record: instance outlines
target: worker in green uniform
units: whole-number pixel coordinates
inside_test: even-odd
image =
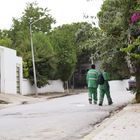
[[[110,93],[110,88],[108,80],[109,82],[109,74],[105,71],[102,72],[102,73],[104,80],[103,84],[100,84],[99,87],[100,94],[99,97],[99,106],[102,106],[104,98],[105,94],[106,96],[108,101],[108,105],[111,105],[113,103],[112,100]]]
[[[88,70],[86,78],[88,88],[88,92],[89,102],[91,105],[93,100],[95,105],[96,103],[97,105],[97,92],[98,82],[97,84],[98,76],[98,72],[95,68],[95,66],[93,63],[91,66],[91,69]]]

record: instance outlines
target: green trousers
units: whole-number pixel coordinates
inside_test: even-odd
[[[100,104],[102,105],[103,104],[104,96],[106,95],[108,102],[108,104],[112,104],[112,100],[110,94],[110,90],[108,89],[100,89],[99,103]]]
[[[88,88],[88,94],[89,100],[94,101],[95,105],[97,102],[97,88],[89,87]]]

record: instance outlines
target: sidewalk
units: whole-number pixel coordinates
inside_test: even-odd
[[[140,140],[140,131],[139,133],[140,127],[140,104],[130,104],[121,111],[110,118],[109,118],[105,120],[100,124],[96,125],[95,128],[89,135],[85,136],[83,140]]]
[[[2,94],[1,92],[0,97],[0,109],[5,108],[11,106],[22,104],[32,103],[37,102],[43,101],[43,99],[39,98],[30,97],[26,96],[24,96],[17,94],[16,95],[12,94]]]
[[[23,104],[27,104],[39,102],[49,100],[47,99],[57,98],[65,96],[69,96],[74,94],[78,94],[82,92],[86,92],[86,90],[70,90],[70,92],[69,93],[63,92],[65,93],[52,93],[44,94],[40,94],[36,97],[35,95],[24,96],[19,94],[4,94],[0,93],[0,109],[5,108],[11,106]]]

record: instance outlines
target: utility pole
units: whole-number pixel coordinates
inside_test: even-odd
[[[92,65],[94,61],[93,60],[94,57],[92,53],[90,57],[90,60]]]
[[[41,20],[41,19],[45,17],[42,17],[40,18],[39,19],[34,21],[35,22],[31,22],[31,18],[30,21],[30,36],[31,50],[32,57],[33,71],[34,81],[35,91],[35,95],[38,96],[37,85],[36,71],[35,64],[34,50],[32,35],[32,25],[37,22]]]

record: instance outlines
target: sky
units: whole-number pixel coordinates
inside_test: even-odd
[[[64,24],[69,24],[73,22],[77,22],[88,21],[88,20],[84,18],[84,15],[96,16],[97,14],[100,10],[101,5],[103,2],[103,0],[88,0],[88,3],[87,0],[36,0],[37,4],[38,2],[39,7],[46,8],[46,7],[51,11],[49,12],[56,20],[56,26],[58,26]],[[12,18],[20,18],[26,7],[26,4],[29,2],[35,2],[35,0],[0,0],[0,18],[1,20],[0,25],[0,29],[10,29],[10,28],[12,24]]]

